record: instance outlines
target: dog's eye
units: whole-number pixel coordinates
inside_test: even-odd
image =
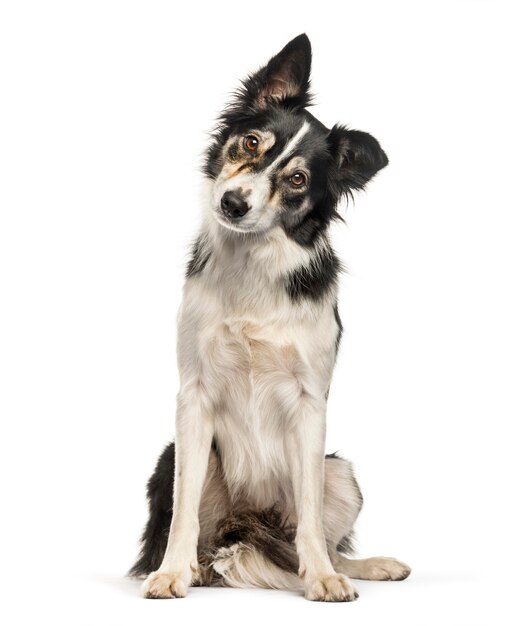
[[[299,187],[306,183],[306,176],[301,172],[295,172],[290,178],[290,181],[294,187]]]
[[[244,146],[247,152],[253,153],[257,150],[259,143],[259,142],[258,138],[254,135],[248,135],[244,140]]]

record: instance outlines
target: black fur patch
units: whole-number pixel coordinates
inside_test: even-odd
[[[335,343],[336,355],[338,352],[343,332],[343,326],[340,315],[339,316],[338,305],[339,304],[335,303],[334,308],[334,314],[336,322],[338,326],[338,332],[336,338]]]
[[[204,239],[199,236],[194,242],[192,247],[191,256],[188,262],[186,272],[186,279],[199,274],[201,274],[211,255],[211,251],[206,249]]]
[[[339,260],[332,249],[328,247],[312,259],[309,264],[301,267],[297,269],[288,275],[286,281],[286,289],[290,299],[294,302],[298,302],[304,298],[308,298],[315,301],[321,300],[329,290],[336,284],[339,272],[341,271],[341,265]]]
[[[355,550],[355,543],[354,538],[355,540],[354,530],[352,530],[340,540],[336,547],[337,551],[349,555],[354,554]]]
[[[161,563],[166,549],[171,521],[173,505],[173,487],[175,452],[174,442],[170,442],[163,451],[159,458],[155,469],[147,485],[147,496],[149,504],[149,518],[141,539],[142,546],[139,558],[129,571],[129,576],[142,576],[147,575],[151,572],[157,570]]]
[[[284,224],[284,229],[287,235],[303,247],[309,247],[313,246],[322,233],[326,228],[331,219],[336,217],[329,217],[319,216],[312,210],[299,222],[293,225]]]
[[[336,124],[332,129],[329,135],[331,150],[335,158],[336,169],[332,181],[338,194],[347,194],[352,195],[352,190],[364,189],[366,184],[378,171],[386,166],[389,162],[387,156],[376,139],[369,134],[361,131],[351,130],[340,124]]]

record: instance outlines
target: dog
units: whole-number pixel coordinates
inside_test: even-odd
[[[142,588],[146,598],[185,597],[191,585],[218,585],[303,590],[306,599],[321,601],[352,601],[359,595],[351,579],[402,580],[411,573],[408,565],[386,557],[351,560],[353,527],[363,500],[350,463],[334,454],[325,456],[326,403],[342,331],[337,301],[340,264],[327,235],[331,221],[339,219],[338,201],[363,187],[389,161],[375,137],[338,124],[329,130],[308,111],[312,44],[304,33],[288,43],[268,64],[244,80],[220,118],[206,153],[204,171],[208,189],[208,206],[189,261],[178,320],[177,349],[180,383],[177,401],[176,438],[163,452],[147,487],[150,516],[143,535],[141,554],[129,574],[147,577]]]

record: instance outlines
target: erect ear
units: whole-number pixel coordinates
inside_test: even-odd
[[[310,103],[309,85],[311,62],[311,44],[306,34],[301,34],[292,40],[275,56],[263,67],[244,81],[244,87],[241,94],[248,105],[261,109],[265,108],[271,103],[282,103],[302,106],[306,106]]]
[[[329,137],[330,149],[336,165],[337,183],[339,193],[347,193],[354,189],[363,189],[365,185],[377,172],[388,164],[388,159],[377,140],[369,134],[361,131],[350,130],[340,125],[335,125],[330,132]]]

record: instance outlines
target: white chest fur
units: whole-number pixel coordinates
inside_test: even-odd
[[[316,398],[324,397],[328,389],[335,359],[335,344],[337,328],[332,297],[316,302],[292,303],[276,278],[264,271],[262,261],[257,268],[251,266],[253,257],[246,252],[244,267],[231,258],[229,269],[223,266],[223,258],[219,257],[198,275],[187,281],[179,317],[178,355],[182,394],[199,391],[214,423],[214,437],[222,459],[223,470],[230,492],[257,507],[265,507],[284,497],[289,475],[285,443],[295,421],[301,398],[306,394]]]

